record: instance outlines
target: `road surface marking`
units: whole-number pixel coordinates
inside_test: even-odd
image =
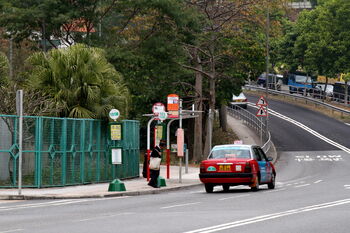
[[[61,200],[46,202],[37,203],[20,205],[8,206],[4,206],[0,207],[0,212],[3,211],[14,210],[30,208],[47,207],[52,206],[56,206],[72,204],[84,202],[99,201],[103,201],[108,200],[119,199],[128,198],[131,196],[121,196],[121,197],[101,198],[94,199],[96,198],[90,199],[71,199]]]
[[[195,202],[191,203],[186,203],[177,205],[169,206],[162,207],[159,209],[167,209],[171,208],[180,207],[192,205],[200,204],[202,202]]]
[[[350,149],[322,135],[314,130],[299,122],[291,118],[277,112],[269,108],[268,110],[270,114],[287,121],[303,129],[311,134],[328,143],[350,154]],[[253,107],[258,108],[255,104],[251,103],[248,104]]]
[[[0,207],[0,213],[1,211],[16,210],[30,208],[46,207],[51,206],[56,206],[63,205],[72,204],[89,201],[87,200],[59,200],[61,201],[56,201],[40,203],[23,205],[10,206]]]
[[[339,200],[337,201],[308,206],[304,207],[276,213],[264,215],[246,219],[227,223],[203,228],[185,232],[186,233],[207,233],[220,231],[245,225],[252,224],[269,220],[297,214],[318,210],[346,204],[350,204],[350,199],[342,199],[344,200]]]
[[[304,186],[309,186],[311,184],[302,184],[304,185],[299,185],[295,186],[295,188],[306,187]]]
[[[296,161],[301,162],[307,162],[318,161],[322,161],[339,162],[344,161],[344,160],[341,155],[296,155],[295,158]]]
[[[274,190],[269,191],[265,191],[268,193],[277,192],[286,190],[286,188],[283,188]]]
[[[346,189],[350,189],[350,185],[344,185],[345,190]]]
[[[318,180],[313,183],[316,184],[322,182],[322,180]]]
[[[350,123],[344,123],[349,126],[350,126]]]
[[[25,229],[12,229],[14,230],[1,231],[0,233],[6,233],[15,232],[22,231]]]
[[[230,199],[238,198],[243,197],[250,196],[250,194],[244,194],[246,195],[242,195],[234,196],[225,198],[217,199],[220,201]]]
[[[135,213],[127,212],[125,213],[114,214],[104,215],[98,216],[91,218],[82,219],[78,220],[74,220],[73,222],[81,222],[95,220],[108,218],[113,217],[125,215],[130,215]]]

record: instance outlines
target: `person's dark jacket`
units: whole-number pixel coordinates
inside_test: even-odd
[[[156,145],[152,151],[150,156],[152,157],[156,157],[161,158],[161,149],[157,146]]]

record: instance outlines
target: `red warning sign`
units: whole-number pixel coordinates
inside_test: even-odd
[[[256,116],[260,117],[264,117],[262,116],[266,117],[267,115],[267,111],[264,106],[260,106],[260,107],[257,113],[256,112]]]
[[[263,96],[261,96],[257,102],[256,105],[259,106],[267,106],[268,105],[267,102]]]

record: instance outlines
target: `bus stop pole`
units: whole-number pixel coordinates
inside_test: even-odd
[[[147,164],[146,162],[147,166],[147,181],[151,180],[150,179],[150,171],[149,167],[150,155],[151,150],[150,149],[150,126],[152,122],[154,119],[154,117],[153,117],[148,121],[147,128]]]
[[[179,114],[179,128],[182,129],[182,99],[180,99]],[[180,155],[179,160],[179,183],[182,183],[182,158]]]
[[[171,123],[175,120],[177,119],[171,119],[167,124],[167,156],[166,160],[167,164],[167,179],[171,178],[170,177],[170,129]]]

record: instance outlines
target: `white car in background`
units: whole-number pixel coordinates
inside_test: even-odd
[[[247,99],[243,92],[242,92],[237,96],[233,94],[231,105],[233,107],[237,106],[241,107],[245,109],[247,108]]]

